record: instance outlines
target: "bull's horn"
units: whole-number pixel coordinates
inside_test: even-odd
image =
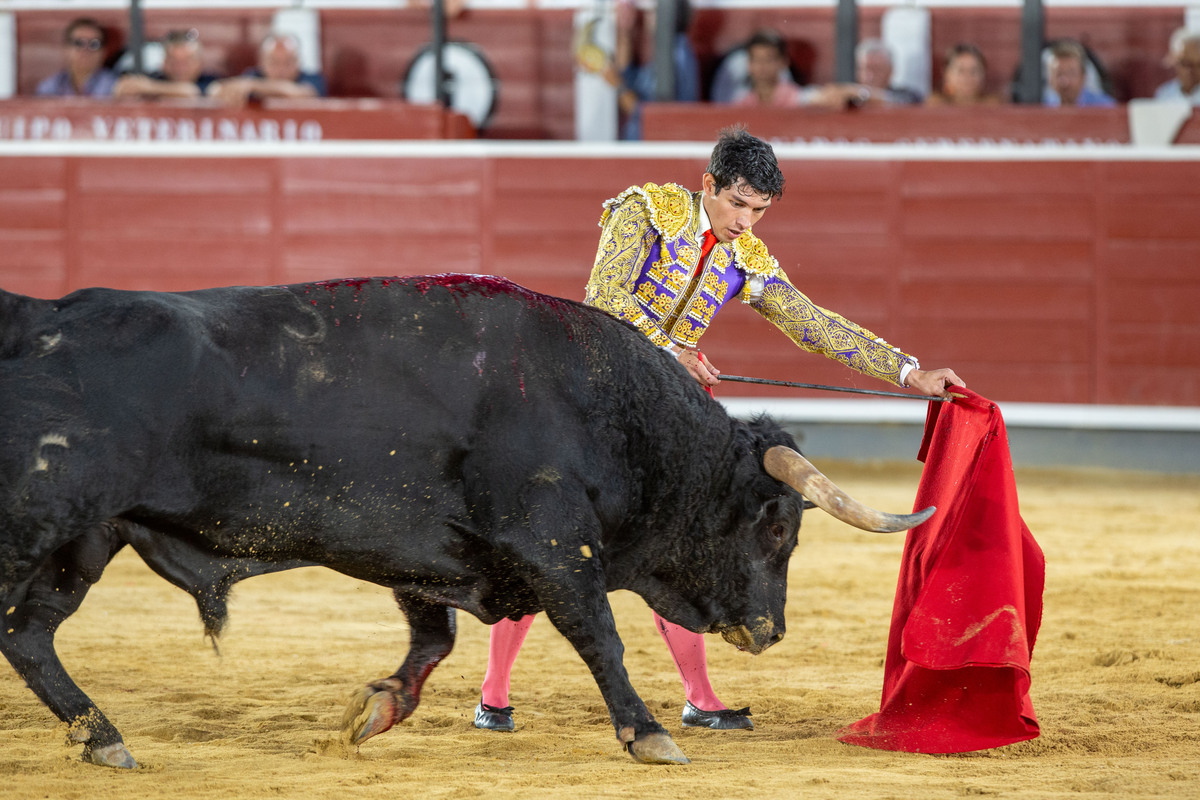
[[[924,522],[935,512],[936,508],[932,506],[912,514],[898,515],[879,511],[863,505],[846,494],[796,450],[783,446],[773,446],[764,455],[764,466],[768,474],[793,488],[817,506],[838,519],[861,529],[876,532],[895,532],[909,529]]]

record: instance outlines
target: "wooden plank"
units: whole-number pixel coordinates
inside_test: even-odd
[[[1106,370],[1095,400],[1090,402],[1115,404],[1200,406],[1200,372],[1190,367],[1139,365],[1116,365]]]
[[[1017,322],[1061,323],[1065,321],[1090,322],[1093,308],[1092,287],[1078,282],[1064,283],[1047,280],[1027,280],[1019,283],[999,281],[984,276],[975,278],[965,277],[957,280],[909,281],[902,286],[899,306],[909,309],[935,309],[938,317],[947,321],[970,320],[991,320]]]
[[[909,238],[961,239],[968,235],[975,238],[1011,240],[1087,241],[1096,234],[1095,210],[1089,198],[1081,197],[1070,200],[1046,198],[1034,195],[1004,198],[961,196],[906,198],[901,201],[902,235]]]
[[[1158,326],[1160,330],[1175,331],[1200,322],[1200,276],[1196,276],[1191,282],[1158,283],[1144,280],[1129,279],[1111,282],[1108,294],[1109,302],[1101,308],[1102,317],[1107,323],[1144,323]]]
[[[1066,320],[1054,325],[1033,325],[985,319],[945,321],[935,318],[931,320],[905,320],[896,326],[895,340],[914,348],[914,352],[940,353],[942,361],[954,362],[973,361],[1009,365],[1016,364],[1085,365],[1091,362],[1090,325],[1081,321]]]
[[[904,161],[898,165],[898,181],[902,184],[904,198],[930,197],[943,198],[951,195],[970,197],[1046,196],[1059,197],[1056,202],[1073,197],[1088,198],[1096,181],[1097,166],[1089,162],[1006,161]],[[1038,109],[1036,113],[1047,113],[1049,109]],[[920,113],[924,109],[911,109],[912,113]]]
[[[424,232],[392,231],[360,235],[349,232],[325,233],[308,230],[285,237],[282,258],[285,282],[293,282],[348,277],[385,276],[455,272],[486,272],[480,258],[480,247],[477,236],[445,237],[440,231]]]
[[[1103,232],[1109,239],[1200,240],[1200,229],[1196,224],[1196,200],[1182,201],[1178,194],[1134,197],[1123,196],[1110,198]]]
[[[176,158],[162,159],[111,158],[78,160],[77,188],[81,193],[121,197],[125,203],[124,195],[188,196],[199,195],[264,194],[272,190],[272,175],[275,161],[265,159]]]
[[[291,235],[317,231],[335,234],[353,231],[368,235],[374,232],[388,233],[399,229],[411,233],[465,235],[475,239],[479,236],[480,222],[477,203],[456,201],[457,194],[440,194],[438,206],[431,206],[429,197],[424,195],[336,194],[325,195],[290,194],[283,198],[283,230]]]
[[[1089,284],[1096,272],[1094,260],[1095,243],[1085,238],[1071,241],[983,240],[972,236],[970,231],[963,231],[960,238],[919,239],[906,241],[896,260],[906,280],[928,280],[955,279],[966,276],[983,275],[993,278],[1014,281],[1051,278]]]
[[[57,229],[63,225],[64,217],[65,191],[61,188],[29,189],[18,189],[0,188],[0,228],[18,231],[32,229]]]
[[[1097,273],[1118,289],[1126,282],[1143,283],[1189,283],[1196,280],[1197,266],[1200,262],[1200,239],[1155,239],[1132,238],[1119,240],[1101,239],[1097,247]]]
[[[211,236],[267,235],[272,224],[267,198],[232,194],[205,194],[197,197],[184,194],[158,195],[130,195],[118,203],[103,194],[89,194],[78,197],[80,231],[106,238],[140,238],[146,236],[203,232]]]
[[[1169,317],[1157,319],[1111,322],[1112,334],[1108,348],[1100,355],[1113,369],[1118,366],[1141,365],[1185,369],[1200,370],[1200,323],[1194,312],[1184,320],[1174,320]]]
[[[65,244],[60,229],[44,230],[0,230],[0,287],[8,291],[39,297],[58,297],[67,291]]]
[[[203,231],[179,230],[173,235],[146,233],[139,237],[118,239],[97,235],[84,235],[82,242],[80,260],[73,273],[73,278],[83,285],[166,291],[183,291],[227,285],[258,285],[270,283],[271,244],[263,237],[205,236]]]
[[[60,157],[39,157],[35,158],[0,158],[0,193],[19,190],[62,189],[65,178],[65,159]]]

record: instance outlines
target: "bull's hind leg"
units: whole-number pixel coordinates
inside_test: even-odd
[[[387,730],[410,716],[417,707],[423,685],[433,668],[452,651],[456,633],[454,609],[442,605],[432,604],[396,593],[396,600],[407,617],[410,629],[410,649],[401,667],[390,677],[369,684],[353,696],[343,718],[343,736],[352,744],[357,745],[369,738]]]
[[[120,733],[71,678],[58,658],[54,644],[55,633],[60,624],[78,609],[91,586],[98,581],[107,564],[124,544],[107,523],[71,541],[55,552],[7,604],[0,629],[0,649],[26,684],[59,719],[69,724],[69,740],[84,743],[83,759],[105,766],[132,768],[138,766],[125,746]]]

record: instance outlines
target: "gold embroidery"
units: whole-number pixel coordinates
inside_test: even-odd
[[[699,260],[699,248],[691,244],[683,243],[676,246],[676,262],[686,268],[694,268]]]
[[[649,203],[651,222],[666,241],[678,238],[681,233],[691,225],[693,201],[692,193],[679,185],[671,183],[659,186],[653,183],[647,183],[641,188]]]
[[[637,195],[649,215],[651,225],[666,240],[674,240],[693,224],[693,194],[686,189],[674,183],[660,185],[647,183],[642,186],[634,186],[627,189],[619,195],[605,202],[600,221],[601,228],[605,226],[613,210],[621,208],[632,195]]]
[[[660,256],[659,260],[652,264],[648,272],[649,277],[660,283],[664,283],[668,274],[668,270],[675,264],[666,252],[664,247],[664,251]]]
[[[720,279],[719,273],[709,270],[704,274],[703,290],[720,301],[724,299],[728,290],[728,282]]]
[[[796,344],[807,351],[819,353],[838,361],[862,373],[898,384],[900,368],[911,359],[908,355],[889,345],[870,331],[834,313],[815,305],[786,280],[786,276],[780,271],[778,279],[769,280],[765,288],[762,300],[754,304],[755,309],[779,328]]]
[[[638,285],[635,296],[644,303],[651,304],[657,296],[657,287],[650,281],[645,281]]]
[[[675,298],[665,293],[658,293],[654,298],[651,308],[658,316],[660,320],[666,315],[674,304]]]
[[[606,203],[601,218],[602,231],[594,265],[585,294],[585,302],[614,316],[628,321],[657,345],[664,346],[671,342],[653,319],[646,315],[634,296],[634,283],[640,272],[654,234],[645,223],[647,213],[645,197],[630,189],[617,200]]]
[[[703,328],[699,329],[694,328],[687,319],[681,319],[675,327],[673,334],[676,341],[686,346],[696,346],[701,333],[703,333]]]
[[[666,286],[676,293],[680,291],[686,286],[688,278],[688,274],[685,270],[675,269],[670,272],[666,277],[664,283]]]
[[[764,243],[760,240],[750,231],[746,231],[733,241],[734,255],[739,267],[746,273],[767,276],[781,274],[779,268],[777,260],[770,255]]]
[[[723,273],[730,267],[731,257],[727,250],[723,248],[714,248],[710,260],[710,267]]]
[[[698,294],[690,303],[688,311],[688,316],[698,321],[702,329],[706,328],[709,324],[716,310],[716,307]]]

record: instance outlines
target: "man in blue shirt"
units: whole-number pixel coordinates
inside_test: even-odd
[[[325,80],[320,74],[301,71],[299,60],[299,43],[293,36],[280,34],[268,36],[260,46],[258,66],[248,70],[238,77],[217,81],[210,85],[207,93],[231,106],[243,106],[252,99],[259,100],[272,97],[293,98],[323,97],[327,95]]]
[[[203,96],[209,85],[217,80],[217,76],[204,71],[202,50],[197,29],[170,31],[163,39],[163,63],[161,69],[145,75],[137,74],[128,74],[121,77],[113,92],[114,97],[169,98],[194,98]]]
[[[1155,94],[1155,100],[1185,100],[1194,105],[1200,105],[1200,33],[1190,32],[1186,29],[1180,29],[1172,38],[1167,61],[1176,74],[1176,78],[1158,87]]]
[[[1086,51],[1080,43],[1072,40],[1061,40],[1051,45],[1049,66],[1042,104],[1051,107],[1077,106],[1110,107],[1117,105],[1115,100],[1104,92],[1086,85],[1088,59]]]
[[[37,96],[74,96],[107,97],[111,95],[118,75],[103,66],[107,53],[107,37],[103,28],[92,18],[77,18],[68,25],[64,33],[64,69],[42,81],[36,89]]]
[[[637,10],[630,0],[619,0],[617,7],[617,39],[614,66],[618,85],[618,102],[624,119],[619,136],[624,140],[638,140],[642,139],[641,120],[641,103],[656,100],[657,85],[656,68],[653,59],[638,61],[635,57],[635,36]],[[676,17],[671,56],[674,65],[675,83],[673,99],[678,102],[696,102],[700,100],[700,77],[699,64],[686,33],[690,22],[690,6],[687,0],[676,0],[675,9]],[[654,42],[654,11],[648,11],[643,19],[645,23],[644,39]]]

